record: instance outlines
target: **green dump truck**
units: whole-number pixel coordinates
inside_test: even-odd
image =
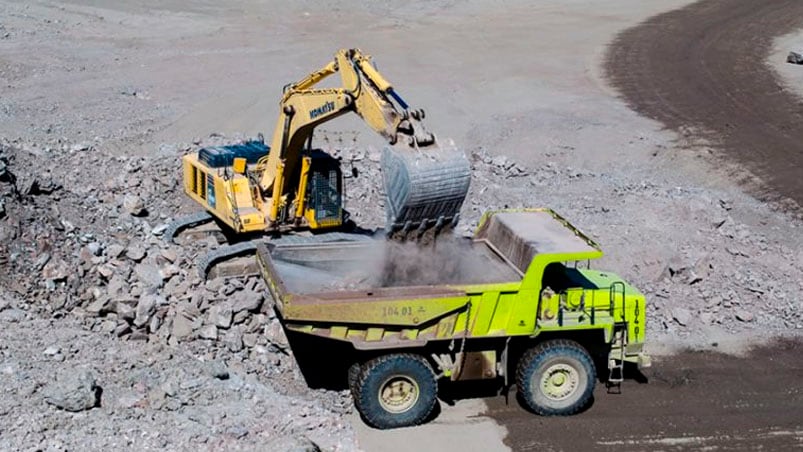
[[[290,245],[259,245],[257,257],[280,319],[288,333],[321,337],[322,343],[335,341],[352,345],[342,359],[349,359],[346,375],[356,406],[365,421],[376,428],[392,428],[419,424],[427,420],[437,403],[438,381],[496,380],[503,389],[513,382],[528,409],[540,415],[572,415],[587,406],[598,379],[612,385],[622,381],[625,362],[647,367],[650,358],[643,352],[645,332],[645,296],[613,273],[589,269],[589,262],[604,255],[598,245],[549,208],[491,212],[483,217],[473,238],[440,241],[431,248],[377,241]],[[327,353],[323,347],[306,348],[294,354]],[[607,368],[607,373],[597,376],[599,367]]]

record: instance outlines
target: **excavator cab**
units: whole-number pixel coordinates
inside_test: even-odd
[[[303,217],[311,230],[335,228],[343,225],[343,178],[339,160],[320,150],[314,150],[309,153],[310,163],[305,197]]]

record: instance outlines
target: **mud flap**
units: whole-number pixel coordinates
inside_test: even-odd
[[[430,230],[438,230],[448,227],[453,227],[457,224],[461,207],[468,191],[470,180],[470,165],[464,153],[456,148],[440,148],[420,150],[398,146],[385,148],[382,154],[381,163],[386,201],[386,233],[390,236],[415,234],[421,235]]]

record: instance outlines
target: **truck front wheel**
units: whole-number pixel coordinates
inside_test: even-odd
[[[411,354],[393,354],[376,358],[363,365],[352,390],[356,406],[367,423],[376,428],[385,429],[417,425],[425,421],[435,407],[437,394],[437,384],[431,367],[424,358]]]
[[[596,379],[594,363],[587,351],[577,343],[569,340],[551,340],[542,343],[526,352],[519,361],[516,381],[519,394],[528,407],[537,414],[548,416],[562,416],[575,414],[586,406],[591,399]]]

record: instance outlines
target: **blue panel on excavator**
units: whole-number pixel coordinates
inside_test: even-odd
[[[233,165],[233,160],[238,157],[245,158],[249,164],[255,163],[261,158],[267,155],[269,151],[269,147],[264,142],[257,140],[252,140],[241,144],[237,144],[202,148],[199,152],[199,160],[208,166],[214,168],[229,166]]]

